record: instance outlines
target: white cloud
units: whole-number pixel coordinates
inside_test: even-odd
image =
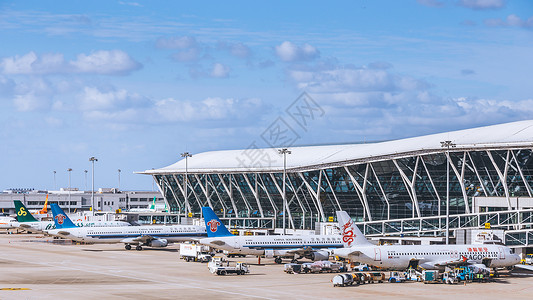
[[[459,5],[469,8],[470,8],[478,10],[495,9],[499,9],[504,7],[507,1],[503,0],[460,0]]]
[[[261,100],[256,98],[240,100],[231,98],[225,99],[217,97],[213,97],[198,101],[178,100],[171,98],[161,100],[156,102],[155,107],[155,111],[163,120],[171,122],[187,122],[211,120],[230,120],[234,121],[238,119],[254,118],[259,114],[264,113],[264,105]]]
[[[191,49],[186,49],[178,52],[172,55],[172,58],[180,62],[188,62],[197,61],[200,57],[201,52],[199,48],[189,48]]]
[[[497,27],[504,27],[508,26],[512,27],[533,28],[533,16],[527,19],[528,20],[524,19],[516,15],[512,14],[508,16],[505,20],[499,19],[489,19],[485,20],[485,24],[488,26]]]
[[[22,56],[19,56],[3,58],[0,64],[0,68],[4,74],[24,74],[28,75],[43,74],[80,73],[102,74],[117,75],[124,75],[139,69],[143,66],[134,60],[126,53],[120,50],[105,51],[101,50],[88,55],[82,54],[77,55],[77,60],[66,62],[62,54],[44,54],[39,57],[36,53],[30,52]]]
[[[114,89],[101,91],[101,89],[94,87],[85,87],[79,98],[79,108],[83,111],[102,111],[125,110],[136,107],[144,107],[149,105],[149,101],[145,98],[137,94],[129,92],[123,89],[116,90]]]
[[[195,38],[196,37],[186,36],[178,36],[180,37],[159,38],[156,42],[156,46],[157,48],[166,49],[186,49],[196,47],[198,46],[198,44]]]
[[[126,53],[124,51],[118,50],[105,51],[101,50],[102,51],[96,51],[89,55],[79,54],[76,61],[69,62],[71,65],[75,67],[77,72],[84,73],[106,74],[119,75],[124,75],[139,69],[143,66],[134,60]]]
[[[302,61],[307,61],[312,60],[319,57],[319,51],[314,47],[308,44],[304,44],[303,46],[298,46],[288,41],[284,41],[281,45],[275,47],[275,51],[278,57],[282,60],[287,62]]]
[[[299,88],[318,93],[347,92],[371,92],[373,91],[384,92],[418,90],[426,88],[428,84],[423,81],[406,76],[395,75],[383,69],[377,69],[346,67],[340,67],[336,66],[320,70],[288,70],[289,75],[297,84]]]
[[[444,6],[444,2],[437,0],[417,0],[418,3],[426,6],[435,7],[440,7]]]
[[[220,50],[224,50],[229,51],[230,54],[236,57],[241,58],[247,58],[251,56],[252,52],[250,48],[244,44],[242,43],[237,43],[219,42],[218,47]]]
[[[215,63],[210,73],[210,76],[216,78],[225,78],[229,76],[230,68],[227,66],[220,63]]]
[[[28,94],[18,95],[15,96],[14,101],[15,108],[19,111],[31,111],[38,110],[45,107],[46,105],[46,101],[44,101],[35,95],[31,93]]]

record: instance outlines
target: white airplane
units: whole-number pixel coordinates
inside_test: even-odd
[[[10,229],[18,227],[16,226],[14,226],[18,223],[16,219],[12,217],[8,216],[0,216],[0,229]]]
[[[511,249],[505,246],[492,244],[450,245],[388,245],[380,246],[372,244],[368,241],[345,211],[337,211],[337,216],[345,248],[333,250],[335,255],[362,263],[375,266],[386,269],[406,269],[410,267],[415,268],[419,267],[431,270],[444,270],[446,266],[470,265],[486,271],[491,268],[514,266],[520,262],[519,255],[511,253]]]
[[[343,245],[340,236],[326,235],[277,235],[255,236],[236,236],[230,233],[210,207],[202,207],[202,211],[206,225],[208,238],[199,239],[199,243],[230,252],[245,255],[264,256],[268,258],[275,258],[275,263],[282,263],[282,257],[292,257],[292,261],[296,262],[298,258],[304,257],[314,261],[319,260],[328,260],[332,249],[342,247]]]
[[[117,227],[77,227],[56,203],[52,203],[51,206],[56,229],[46,231],[48,234],[87,243],[121,243],[125,244],[125,249],[130,250],[132,245],[136,245],[136,250],[142,250],[142,246],[159,247],[166,247],[169,243],[196,240],[206,236],[206,231],[203,227],[191,225],[174,225],[170,226],[158,225],[139,226]]]
[[[11,228],[19,228],[25,230],[25,231],[42,233],[48,230],[55,229],[55,225],[54,221],[39,221],[31,214],[20,200],[14,200],[15,208],[17,217],[17,221],[11,221],[10,224]],[[119,221],[94,221],[76,220],[77,226],[82,227],[93,227],[97,226],[102,227],[112,227],[131,226],[131,224],[127,222]]]

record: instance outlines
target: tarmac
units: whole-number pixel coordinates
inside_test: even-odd
[[[275,264],[272,259],[261,259],[261,265],[257,265],[257,258],[253,257],[230,259],[250,263],[250,274],[218,276],[210,273],[205,263],[186,262],[179,259],[178,244],[164,248],[146,248],[141,251],[127,250],[120,244],[75,245],[67,241],[27,234],[0,234],[0,299],[179,299],[355,299],[450,299],[454,297],[473,297],[481,299],[531,299],[533,292],[533,276],[505,274],[489,283],[469,283],[465,285],[425,284],[416,282],[396,283],[377,283],[346,287],[334,287],[330,281],[336,274],[285,274],[282,265]]]

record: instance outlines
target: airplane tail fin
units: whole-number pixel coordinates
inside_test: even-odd
[[[202,212],[204,219],[208,236],[209,237],[214,237],[233,236],[228,230],[225,226],[216,215],[213,210],[209,207],[202,207]]]
[[[51,203],[51,207],[55,224],[56,229],[74,228],[77,227],[71,220],[64,212],[56,203]]]
[[[365,237],[350,217],[347,212],[343,211],[336,211],[337,217],[342,236],[343,243],[345,247],[359,246],[363,245],[367,245],[371,244]]]
[[[154,197],[153,200],[152,204],[149,209],[152,210],[156,210],[156,197]]]
[[[18,222],[38,222],[28,210],[20,200],[14,200],[15,208]]]
[[[47,209],[48,199],[48,195],[47,193],[44,205],[42,210],[39,211],[40,214],[46,214],[48,213]]]

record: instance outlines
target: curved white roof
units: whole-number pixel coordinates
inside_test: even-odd
[[[456,144],[456,149],[477,149],[514,148],[533,147],[533,120],[515,122],[476,128],[384,142],[365,144],[357,144],[293,147],[289,147],[291,154],[287,156],[287,170],[301,170],[322,168],[332,165],[344,165],[360,161],[374,161],[412,155],[416,153],[425,153],[440,152],[444,150],[441,146],[442,141],[451,141]],[[192,173],[270,172],[278,172],[283,170],[283,155],[278,154],[278,150],[273,148],[259,149],[214,151],[195,154],[188,158],[187,172]],[[185,173],[185,158],[173,164],[163,168],[139,172],[143,174],[156,174]]]

